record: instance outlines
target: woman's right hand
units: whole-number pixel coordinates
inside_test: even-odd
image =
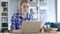
[[[21,30],[13,30],[12,32],[16,33],[21,32]]]

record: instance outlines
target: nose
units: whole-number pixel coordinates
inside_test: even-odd
[[[26,7],[25,10],[26,10],[30,9]]]

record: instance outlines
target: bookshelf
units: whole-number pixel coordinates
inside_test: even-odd
[[[1,5],[2,9],[3,9],[1,13],[1,30],[2,32],[6,30],[8,30],[8,2],[3,2],[2,0]]]

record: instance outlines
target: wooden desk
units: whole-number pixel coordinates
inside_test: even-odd
[[[48,32],[44,32],[32,33],[23,33],[25,32],[21,33],[20,32],[18,33],[12,33],[14,32],[10,33],[7,33],[8,34],[60,34],[60,32],[56,31],[52,31]],[[6,34],[6,33],[5,33],[5,34]]]
[[[54,32],[56,33],[19,33],[22,34],[60,34],[60,32],[58,33]],[[12,34],[19,34],[17,33],[9,33]]]
[[[21,34],[60,34],[60,32],[55,32],[55,33],[54,32],[53,33],[21,33]],[[0,33],[0,34],[18,34],[18,33]],[[20,34],[20,33],[19,34]]]

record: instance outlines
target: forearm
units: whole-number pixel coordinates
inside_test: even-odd
[[[21,32],[21,30],[14,30],[11,32],[17,32],[15,33],[20,32]]]

